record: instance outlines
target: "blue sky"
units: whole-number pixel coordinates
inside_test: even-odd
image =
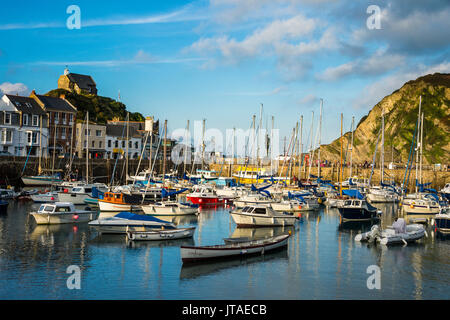
[[[188,119],[192,121],[207,118],[207,128],[229,129],[234,127],[248,129],[253,114],[259,115],[259,105],[264,104],[263,125],[275,115],[275,126],[281,130],[281,136],[289,136],[300,115],[304,116],[304,138],[308,136],[312,110],[318,120],[320,98],[324,99],[322,143],[329,143],[340,135],[340,113],[344,113],[344,128],[349,131],[352,115],[357,123],[377,102],[407,81],[428,73],[449,72],[450,8],[448,1],[399,1],[270,0],[150,1],[30,1],[25,5],[8,1],[0,5],[0,92],[27,94],[33,89],[42,94],[57,87],[57,81],[67,64],[71,72],[91,75],[97,83],[100,95],[117,98],[119,90],[123,101],[130,111],[139,111],[145,116],[153,115],[161,120],[168,119],[169,129],[184,128]],[[81,30],[68,30],[66,8],[76,4],[81,10]],[[366,24],[368,18],[367,7],[374,4],[380,8],[380,29],[370,30]]]

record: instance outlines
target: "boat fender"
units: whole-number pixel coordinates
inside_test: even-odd
[[[401,239],[405,246],[407,246],[407,243],[403,238]]]
[[[424,233],[427,238],[428,238],[428,235],[426,230],[424,230]]]

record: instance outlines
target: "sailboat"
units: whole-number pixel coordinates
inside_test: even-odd
[[[368,201],[372,203],[393,203],[398,201],[398,197],[396,191],[391,186],[384,184],[384,108],[382,111],[382,120],[381,132],[382,138],[381,142],[380,165],[380,186],[374,186],[370,187],[367,197]]]
[[[402,205],[401,211],[404,216],[413,222],[424,223],[430,222],[441,210],[437,194],[433,193],[431,189],[426,189],[425,187],[432,183],[422,183],[423,140],[423,124],[424,112],[421,113],[421,98],[420,96],[419,111],[416,129],[417,131],[417,139],[415,151],[416,151],[416,168],[415,172],[416,176],[415,183],[415,193],[409,194],[403,197],[401,205]]]

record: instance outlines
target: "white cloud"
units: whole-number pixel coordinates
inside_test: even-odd
[[[339,65],[339,66],[327,68],[323,73],[317,76],[318,80],[331,81],[338,80],[350,75],[364,75],[366,76],[377,75],[394,70],[399,67],[403,66],[405,62],[405,57],[397,54],[386,54],[386,49],[381,49],[376,51],[373,55],[365,59],[357,59],[353,61]]]
[[[357,98],[353,102],[353,107],[357,109],[369,109],[371,108],[386,96],[391,94],[394,91],[402,87],[408,81],[417,79],[417,78],[428,74],[432,74],[437,72],[442,73],[450,73],[450,62],[444,61],[446,62],[431,66],[419,65],[414,69],[406,70],[402,70],[392,75],[384,77],[376,82],[365,87]]]
[[[17,95],[15,94],[22,95],[28,95],[30,91],[26,85],[22,83],[16,83],[14,84],[9,82],[5,82],[1,84],[0,85],[0,94],[12,94]]]

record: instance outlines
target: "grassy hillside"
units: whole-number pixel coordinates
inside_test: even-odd
[[[442,74],[436,73],[431,75],[427,75],[405,83],[402,87],[383,99],[370,111],[368,115],[362,118],[357,127],[354,134],[354,144],[353,159],[358,162],[372,161],[377,139],[380,132],[382,111],[384,108],[385,120],[385,162],[390,162],[393,152],[394,162],[407,162],[411,144],[418,116],[419,104],[419,97],[422,97],[421,109],[424,114],[423,145],[424,162],[429,164],[438,163],[446,164],[450,162],[450,74]],[[340,151],[340,139],[337,139],[329,145],[322,146],[323,159],[338,160]],[[344,152],[347,147],[348,141],[351,137],[351,133],[347,133],[344,137]],[[378,160],[380,148],[377,153]]]
[[[127,115],[126,105],[107,97],[98,96],[89,94],[90,95],[80,95],[61,89],[57,89],[51,91],[46,94],[47,96],[58,97],[62,94],[65,94],[65,98],[78,109],[77,119],[82,122],[85,117],[88,110],[90,120],[100,124],[106,124],[108,119],[110,120],[117,116],[121,120],[125,120]],[[131,113],[130,111],[130,121],[144,121],[145,119],[139,112]]]

